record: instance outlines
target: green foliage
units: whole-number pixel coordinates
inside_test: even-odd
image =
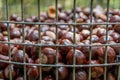
[[[32,15],[38,15],[38,0],[23,0],[24,3],[24,13],[26,17]],[[21,15],[21,2],[22,0],[8,0],[9,14],[9,15],[14,13],[18,13],[17,14]],[[40,0],[40,11],[42,12],[47,10],[49,6],[54,4],[55,6],[55,0]],[[68,9],[72,9],[73,7],[74,0],[58,0],[58,3],[62,4],[66,11]],[[79,7],[84,7],[89,6],[90,8],[90,2],[91,0],[76,0],[76,5]],[[105,8],[107,7],[107,0],[93,0],[94,1],[93,6],[94,8],[96,5],[100,5]],[[110,8],[120,8],[120,0],[109,0],[110,2]],[[1,4],[0,9],[0,11],[5,12],[6,9],[5,5],[6,7],[5,2],[7,0],[0,0],[0,6]],[[5,14],[3,13],[2,13],[3,15]]]

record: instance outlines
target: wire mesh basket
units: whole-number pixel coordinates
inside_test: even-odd
[[[7,0],[0,0],[0,80],[120,80],[120,43],[119,45],[120,39],[120,4],[119,6],[120,0],[62,0]]]

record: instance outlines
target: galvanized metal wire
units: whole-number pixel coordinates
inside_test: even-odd
[[[62,67],[60,66],[66,67],[70,67],[72,68],[73,76],[73,80],[75,80],[75,75],[77,66],[78,67],[85,67],[89,68],[88,75],[88,80],[92,80],[91,75],[91,68],[96,66],[100,66],[104,67],[104,80],[107,80],[107,67],[110,66],[118,66],[118,73],[117,80],[120,80],[120,62],[111,63],[107,63],[107,47],[110,46],[120,46],[120,43],[114,44],[108,44],[108,27],[109,25],[113,25],[118,24],[120,25],[120,22],[109,22],[109,16],[110,4],[110,0],[107,0],[107,5],[106,3],[107,11],[107,18],[106,22],[100,23],[94,23],[92,18],[93,16],[93,11],[94,1],[96,0],[90,0],[89,3],[90,1],[89,7],[90,5],[90,23],[77,23],[75,22],[76,6],[77,8],[76,3],[77,0],[73,0],[73,19],[72,23],[62,23],[58,22],[58,1],[60,0],[55,0],[55,4],[56,12],[55,22],[53,23],[44,23],[40,21],[40,11],[41,9],[40,4],[40,0],[37,0],[37,9],[38,13],[37,13],[39,21],[40,22],[19,22],[9,21],[9,11],[8,0],[5,0],[6,4],[6,20],[0,21],[0,23],[7,23],[8,41],[0,41],[0,44],[8,44],[9,61],[0,60],[0,62],[9,63],[10,67],[10,80],[13,80],[12,75],[11,69],[11,65],[14,64],[23,65],[24,67],[24,80],[27,80],[26,67],[27,65],[34,66],[39,66],[39,80],[42,80],[42,67],[55,67],[56,71],[54,72],[56,73],[55,78],[57,80],[59,80],[58,71],[58,67]],[[97,46],[105,46],[105,58],[104,64],[96,64],[92,65],[90,64],[80,65],[76,65],[76,60],[75,55],[74,53],[73,60],[73,64],[71,65],[58,65],[58,48],[61,47],[65,47],[63,46],[72,47],[73,50],[75,54],[75,51],[76,47],[81,46],[88,46],[90,51],[89,52],[89,63],[92,59],[92,47]],[[42,44],[40,43],[41,39],[39,37],[38,44],[26,44],[25,41],[25,32],[24,30],[25,24],[33,24],[38,25],[38,28],[39,36],[41,36],[41,31],[40,29],[41,25],[55,25],[56,31],[56,44],[52,45]],[[73,31],[74,33],[73,37],[74,41],[72,45],[64,45],[58,44],[58,26],[60,25],[73,25]],[[75,32],[76,34],[76,29],[75,29],[77,25],[89,25],[90,27],[90,44],[78,45],[76,42],[76,37]],[[92,38],[93,26],[95,25],[106,25],[106,40],[107,42],[104,44],[98,44],[96,45],[92,44]],[[42,64],[41,57],[41,47],[45,47],[44,46],[52,46],[56,47],[56,63],[54,64]],[[26,63],[25,54],[26,46],[32,46],[39,47],[38,51],[39,53],[39,60],[40,60],[39,64]],[[18,43],[12,42],[10,40],[10,27],[8,27],[10,23],[15,24],[22,24],[22,43]],[[23,59],[24,63],[16,62],[11,61],[11,55],[10,46],[11,44],[18,45],[22,45],[23,47],[24,58]],[[24,5],[24,0],[21,0],[21,17],[23,21],[25,17],[25,12],[24,8],[25,4]],[[115,0],[114,1],[113,5],[115,8]],[[17,1],[16,2],[17,4]],[[120,4],[120,1],[119,2]],[[120,55],[120,52],[119,53]]]

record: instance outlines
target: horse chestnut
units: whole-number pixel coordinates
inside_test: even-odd
[[[97,78],[103,75],[104,73],[104,68],[103,67],[99,67],[95,66],[96,67],[92,67],[91,71],[92,69],[91,77],[93,78]],[[96,64],[100,64],[100,62],[96,60],[93,60],[88,63],[92,65]]]
[[[75,60],[77,65],[84,64],[85,64],[86,60],[86,56],[79,50],[75,49],[75,53],[72,48],[67,54],[66,58],[67,62],[67,64],[73,64],[73,56],[75,56]]]
[[[29,66],[27,72],[28,80],[37,80],[37,79],[39,76],[39,71],[37,66]]]
[[[107,61],[108,63],[112,63],[115,62],[116,53],[115,53],[114,49],[109,46],[107,48],[104,47],[106,46],[103,46],[99,48],[97,53],[98,53],[99,60],[102,62],[104,62],[105,50],[106,48],[107,51]]]
[[[76,70],[75,76],[75,80],[87,80],[88,75],[87,74],[85,71],[81,70],[77,71]],[[71,74],[70,77],[70,79],[68,80],[73,80],[73,76],[75,75]]]

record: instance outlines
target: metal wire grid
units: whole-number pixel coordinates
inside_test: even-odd
[[[8,4],[8,0],[6,0],[6,21],[0,21],[0,23],[7,23],[7,26],[9,26],[10,23],[17,23],[22,24],[23,28],[22,26],[22,38],[23,36],[22,41],[22,43],[14,43],[10,42],[10,28],[11,27],[7,27],[8,35],[8,42],[4,42],[0,41],[0,43],[4,44],[8,44],[9,50],[8,48],[9,52],[9,61],[0,60],[0,62],[8,63],[10,64],[10,68],[11,70],[11,66],[12,64],[16,64],[23,65],[24,67],[24,80],[27,80],[26,69],[26,65],[32,65],[39,66],[39,70],[40,74],[39,80],[42,80],[42,72],[41,68],[45,66],[57,67],[56,68],[56,80],[60,79],[59,78],[58,74],[58,70],[57,70],[59,66],[72,67],[73,69],[73,80],[75,80],[75,68],[78,67],[89,67],[89,73],[88,80],[91,80],[91,67],[96,66],[104,66],[104,80],[106,80],[106,76],[107,76],[106,74],[107,66],[115,65],[119,66],[118,72],[118,76],[117,80],[120,80],[120,63],[107,63],[107,46],[111,45],[109,44],[108,43],[108,25],[113,24],[120,24],[120,23],[110,23],[108,22],[109,14],[108,16],[109,12],[109,6],[110,0],[107,0],[107,21],[104,23],[93,23],[92,19],[93,13],[93,4],[94,0],[90,0],[90,23],[75,23],[75,16],[76,10],[75,12],[76,4],[76,0],[73,1],[73,9],[74,7],[73,16],[73,23],[59,23],[58,20],[58,11],[57,13],[58,7],[58,0],[55,0],[56,16],[55,20],[57,21],[54,23],[41,23],[40,20],[40,8],[41,10],[40,5],[40,0],[38,0],[38,12],[39,22],[15,22],[9,21],[8,16],[9,18],[8,12],[9,14]],[[101,44],[98,46],[102,46],[104,45],[106,47],[105,52],[105,59],[104,64],[100,64],[90,65],[92,64],[86,65],[76,65],[75,58],[75,54],[74,56],[73,61],[73,65],[62,65],[48,64],[41,64],[41,60],[39,64],[36,64],[26,63],[25,54],[25,46],[31,46],[29,45],[35,46],[39,46],[39,59],[41,59],[40,56],[41,58],[41,47],[46,46],[55,46],[56,48],[56,55],[57,53],[56,60],[56,64],[58,63],[58,48],[62,46],[65,46],[63,45],[59,45],[58,42],[58,34],[56,34],[56,43],[55,45],[51,45],[35,44],[25,44],[25,40],[24,29],[25,24],[34,24],[39,25],[39,36],[41,36],[40,33],[41,33],[40,29],[40,25],[46,24],[49,25],[51,24],[56,26],[56,33],[58,33],[58,28],[57,26],[62,24],[67,25],[73,25],[74,27],[74,44],[72,45],[67,45],[73,47],[74,53],[75,53],[75,47],[80,46],[88,46],[90,47],[89,60],[90,62],[91,60],[91,56],[92,52],[91,47],[95,46],[96,45],[92,45],[92,37],[91,37],[93,29],[93,25],[97,24],[98,25],[106,25],[106,37],[107,43],[105,44]],[[76,25],[90,25],[90,45],[76,45],[75,34],[76,31],[75,28]],[[11,59],[10,45],[12,44],[16,44],[24,46],[23,48],[24,54],[24,63],[12,62]],[[23,1],[25,0],[21,0],[21,15],[23,21],[24,19],[24,5]],[[12,74],[10,69],[10,80],[12,80]],[[111,46],[116,46],[116,45],[120,46],[120,43],[116,44]],[[39,44],[41,39],[42,38],[39,38]]]

